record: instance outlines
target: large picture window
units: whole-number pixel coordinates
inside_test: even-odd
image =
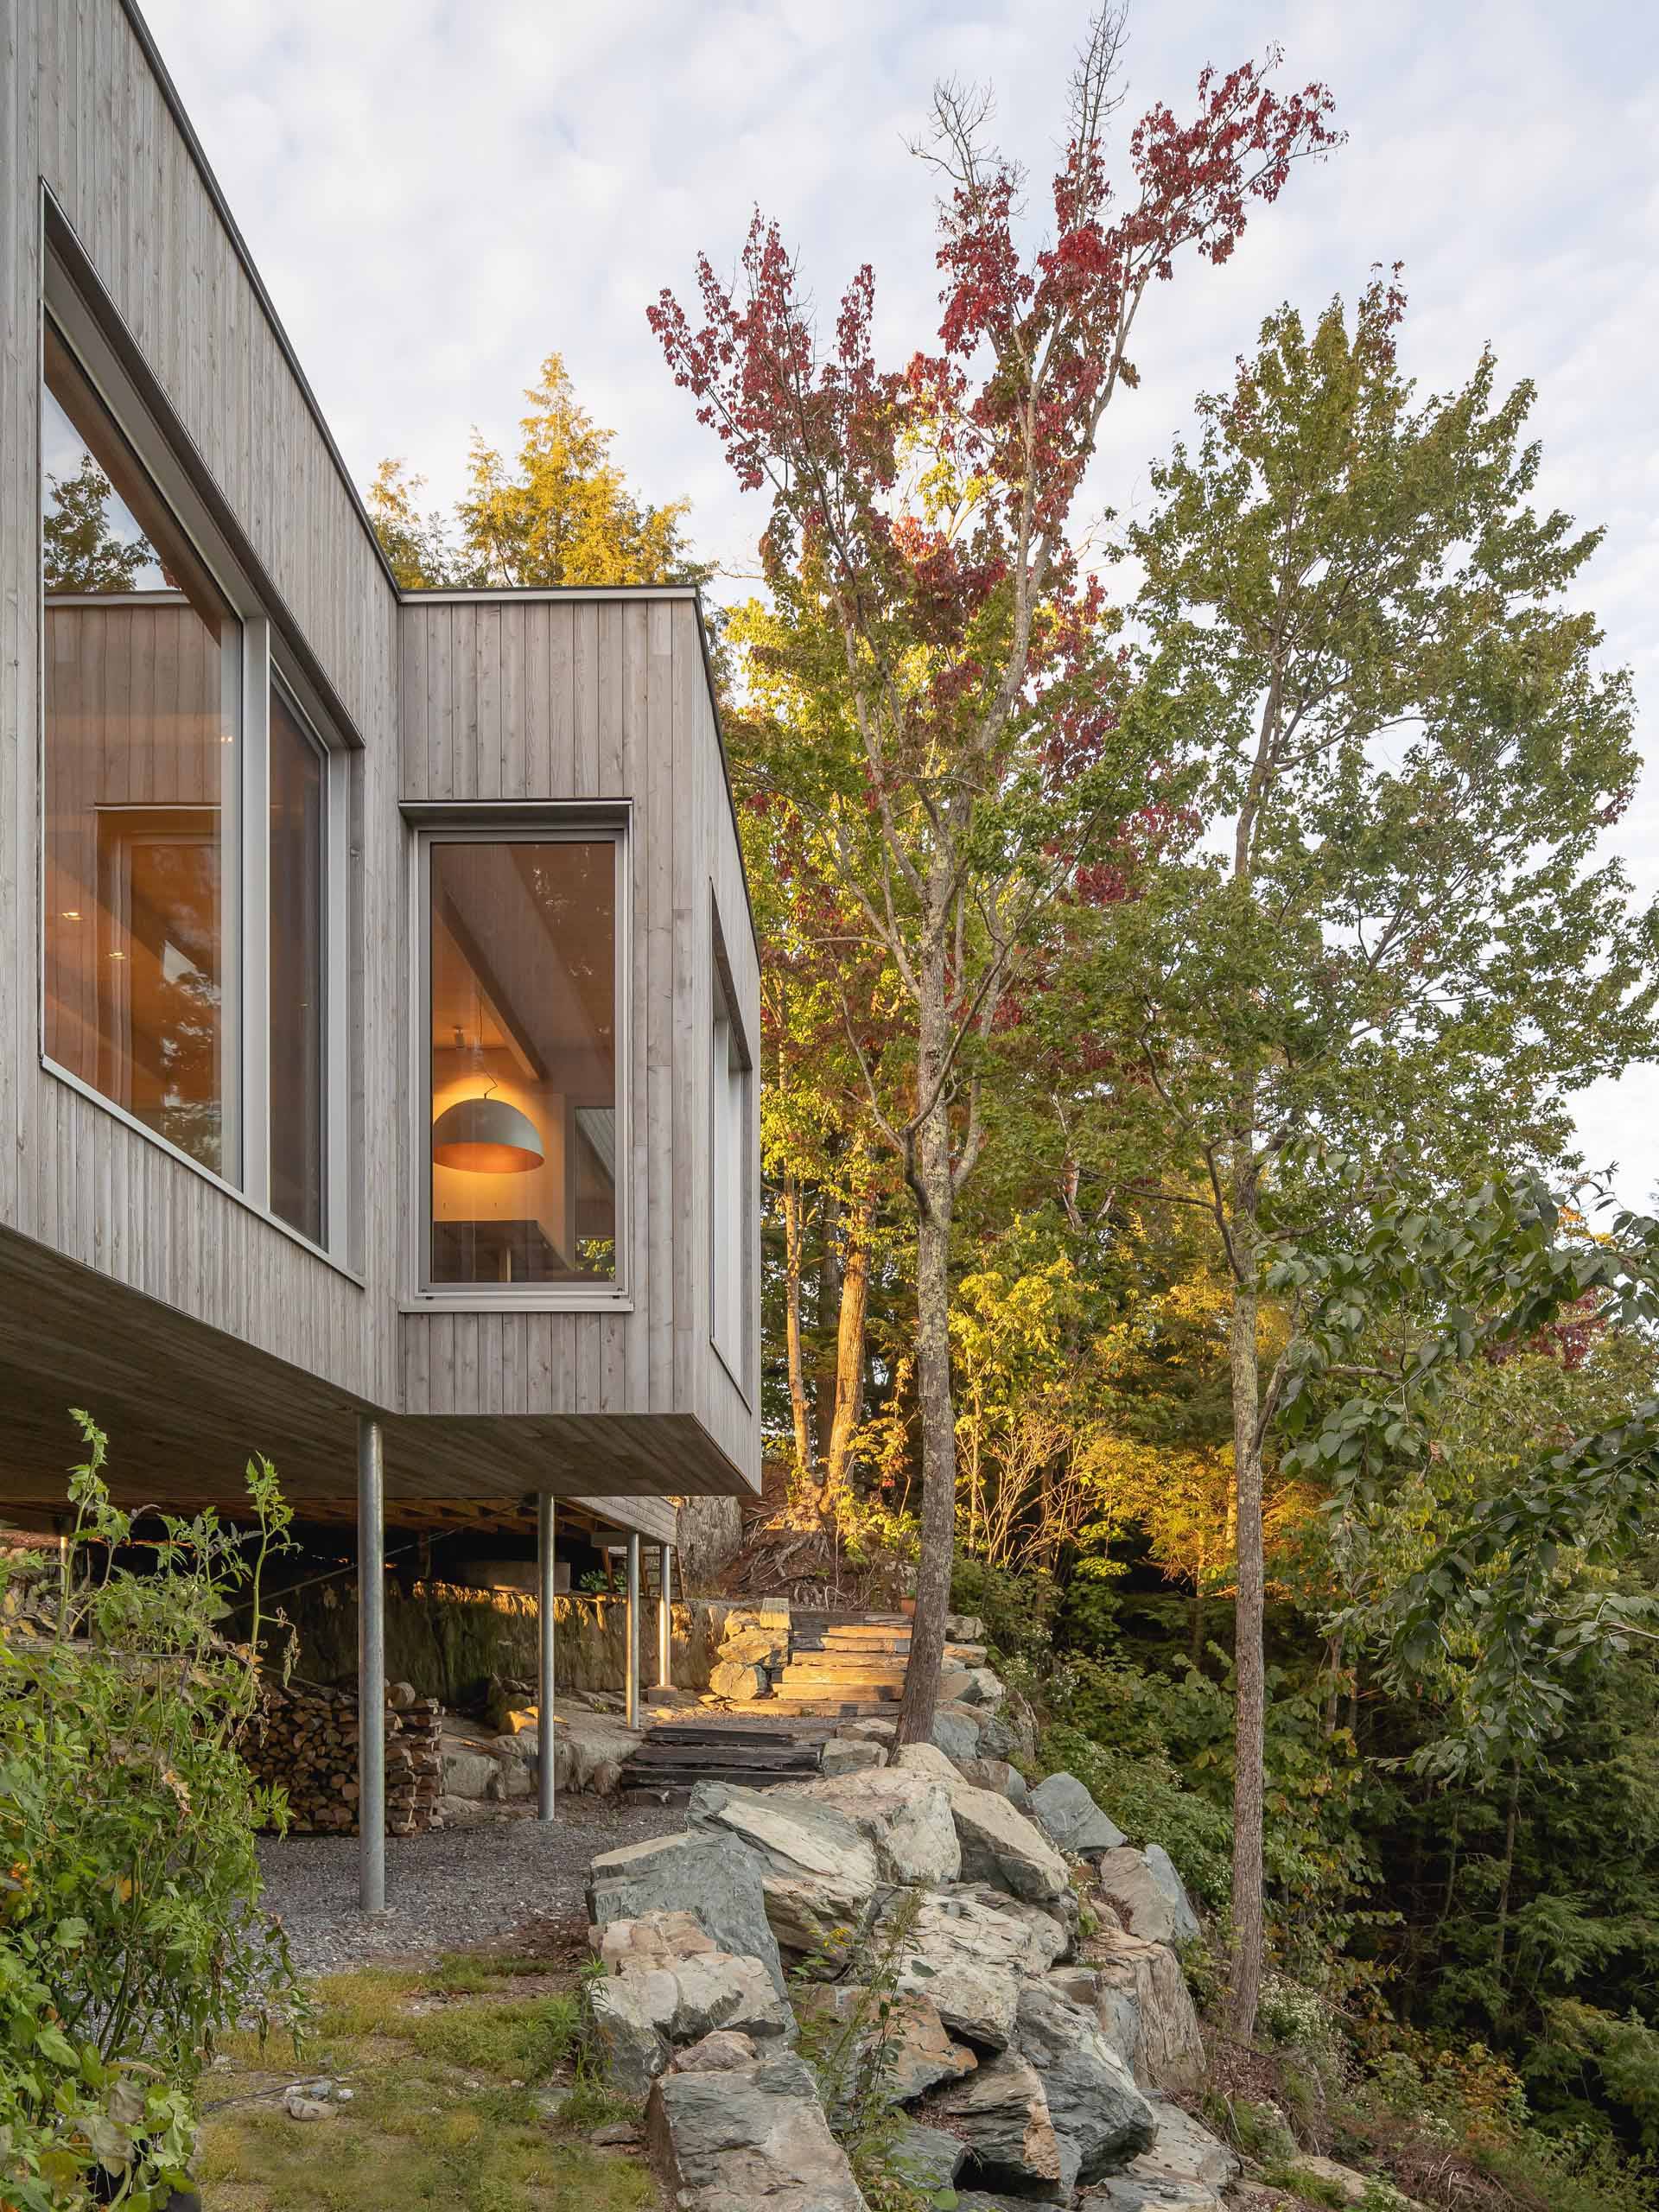
[[[614,833],[524,835],[435,831],[423,841],[428,1089],[426,1287],[433,1291],[619,1289],[620,1096],[619,1071],[621,936],[618,889],[620,840]]]
[[[241,626],[55,331],[48,326],[42,416],[43,578],[45,591],[45,1047],[48,1057],[216,1175],[237,1179],[234,858],[239,768]]]
[[[344,1071],[349,1050],[345,886],[349,754],[320,734],[325,714],[289,639],[280,638],[251,575],[54,254],[48,257],[41,416],[43,632],[41,1052],[45,1064],[238,1192],[245,1202],[340,1261],[352,1258]]]

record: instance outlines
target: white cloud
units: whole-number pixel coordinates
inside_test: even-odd
[[[509,439],[524,385],[555,346],[648,496],[690,495],[697,541],[741,572],[751,566],[759,505],[739,499],[714,443],[663,371],[644,313],[664,283],[686,288],[698,248],[729,265],[757,201],[782,221],[826,308],[861,260],[876,265],[880,338],[895,351],[929,339],[935,301],[930,187],[906,151],[939,75],[995,79],[1001,135],[1030,163],[1039,210],[1086,0],[615,0],[598,10],[561,0],[219,1],[148,0],[150,23],[350,464],[365,481],[383,454],[406,455],[445,500],[458,489],[470,424]],[[1309,307],[1362,283],[1371,262],[1403,260],[1413,300],[1407,359],[1429,386],[1459,378],[1489,339],[1505,377],[1536,379],[1545,497],[1608,529],[1589,587],[1612,660],[1634,666],[1641,697],[1659,700],[1659,444],[1653,433],[1652,363],[1659,334],[1659,50],[1646,7],[1592,0],[1566,11],[1535,0],[1356,8],[1325,0],[1142,9],[1131,24],[1131,109],[1161,96],[1179,110],[1198,68],[1283,45],[1287,79],[1327,79],[1351,142],[1330,163],[1300,174],[1224,270],[1192,267],[1157,296],[1139,355],[1146,385],[1117,414],[1103,454],[1098,498],[1122,508],[1145,495],[1147,463],[1185,419],[1193,391],[1223,383],[1263,312],[1285,296]],[[1592,1160],[1620,1159],[1624,1194],[1643,1201],[1659,1180],[1659,1075],[1649,1070],[1586,1095],[1580,1128]],[[1659,779],[1652,772],[1611,840],[1648,897],[1659,893]]]

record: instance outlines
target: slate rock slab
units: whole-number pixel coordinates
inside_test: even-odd
[[[928,1775],[902,1769],[844,1777],[824,1777],[787,1791],[790,1800],[825,1807],[849,1821],[874,1848],[880,1878],[885,1882],[934,1887],[959,1879],[963,1859],[949,1791],[941,1781]],[[770,1792],[772,1803],[779,1802],[785,1792]]]
[[[1176,1945],[1198,1939],[1202,1929],[1181,1879],[1165,1850],[1154,1843],[1142,1852],[1125,1847],[1105,1853],[1099,1861],[1099,1882],[1109,1900],[1117,1907],[1129,1932],[1150,1941]]]
[[[1114,1851],[1125,1846],[1128,1838],[1100,1808],[1084,1784],[1069,1773],[1052,1774],[1030,1793],[1029,1809],[1058,1848],[1077,1856]]]
[[[765,1864],[763,1885],[766,1916],[779,1944],[795,1952],[811,1952],[862,1926],[881,1879],[874,1847],[844,1815],[786,1791],[763,1792],[702,1782],[691,1791],[688,1816],[690,1831],[735,1840],[760,1856]]]
[[[646,2110],[646,2131],[652,2159],[680,2212],[746,2212],[752,2207],[766,2207],[767,2212],[868,2212],[868,2207],[817,2100],[812,2074],[799,2056],[789,2054],[726,2071],[677,2073],[664,2076],[653,2086]]]
[[[842,1983],[812,1989],[798,2000],[806,2014],[829,2019],[852,2031],[847,2058],[862,2064],[873,2057],[878,2041],[883,2045],[882,2094],[899,2104],[909,2103],[942,2082],[957,2081],[975,2070],[978,2062],[974,2050],[950,2037],[931,1999],[915,1992],[894,1993],[885,2025],[880,2017],[877,2000],[867,1985]]]
[[[757,2041],[790,2044],[797,2034],[794,2016],[760,1961],[713,1951],[658,1965],[632,1963],[590,1985],[588,1999],[593,2030],[610,2083],[624,2095],[641,2098],[666,2068],[676,2048],[701,2042],[718,2030],[729,2029]]]
[[[1070,1885],[1065,1863],[1039,1828],[1001,1795],[958,1779],[950,1790],[950,1805],[960,1847],[963,1879],[988,1882],[1020,1898],[1038,1904],[1066,1896]]]
[[[1095,1977],[1092,2005],[1109,2042],[1128,2063],[1142,2089],[1182,2089],[1196,2088],[1204,2077],[1205,2056],[1197,2012],[1176,1954],[1166,1944],[1149,1942],[1122,1930],[1102,1929],[1090,1942],[1090,1963]]]
[[[912,2120],[896,2133],[891,2145],[889,2164],[905,2182],[924,2194],[935,2195],[951,2188],[967,2159],[969,2149],[960,2137]]]
[[[826,1778],[834,1778],[885,1767],[887,1762],[886,1748],[878,1742],[850,1738],[832,1738],[825,1741],[820,1751],[820,1774]]]
[[[1020,1992],[1012,2047],[1037,2071],[1059,2149],[1062,2183],[1066,2190],[1150,2148],[1158,2124],[1152,2107],[1135,2085],[1128,2066],[1110,2046],[1093,2015],[1059,1993],[1051,1984],[1033,1980]]]
[[[927,1998],[956,2037],[992,2051],[1006,2047],[1013,2032],[1022,1983],[1049,1970],[1064,1948],[1064,1936],[1054,1923],[1040,1913],[1003,1910],[961,1888],[922,1893],[897,1964],[897,1987]],[[877,1929],[877,1942],[894,1906],[886,1907]]]
[[[595,1858],[590,1866],[587,1897],[589,1921],[602,1929],[611,1922],[661,1911],[689,1911],[721,1950],[735,1956],[757,1958],[764,1965],[779,1997],[787,1997],[787,1987],[777,1942],[767,1918],[765,1884],[766,1860],[734,1837],[683,1832],[620,1848]]]
[[[947,2119],[968,2147],[970,2177],[993,2186],[1010,2187],[1020,2194],[1059,2202],[1071,2193],[1061,2145],[1051,2120],[1040,2077],[1028,2060],[1010,2050],[987,2061],[971,2077],[938,2095],[931,2108]]]

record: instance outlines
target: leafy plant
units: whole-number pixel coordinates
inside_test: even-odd
[[[280,1927],[260,1914],[255,1829],[284,1822],[281,1795],[254,1785],[238,1747],[259,1715],[260,1574],[290,1520],[268,1462],[251,1461],[246,1479],[257,1526],[247,1538],[206,1516],[164,1519],[149,1573],[117,1564],[134,1520],[114,1507],[103,1476],[106,1440],[86,1414],[75,1414],[89,1452],[69,1485],[74,1518],[54,1572],[37,1580],[21,1554],[0,1554],[0,2128],[10,2202],[27,2212],[83,2202],[88,2191],[143,2212],[183,2183],[194,2140],[194,2086],[219,2032],[241,2018],[268,2026],[298,2016],[290,1963]],[[251,1611],[248,1643],[232,1645],[220,1631],[234,1594]]]

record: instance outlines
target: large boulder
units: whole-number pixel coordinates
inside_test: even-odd
[[[1078,2201],[1079,2212],[1230,2212],[1225,2198],[1206,2185],[1169,2176],[1128,2172],[1107,2177],[1084,2193]],[[1287,2202],[1278,2191],[1262,2200],[1276,2207]],[[966,2202],[959,2196],[958,2208]]]
[[[887,2162],[893,2172],[924,2197],[936,2197],[950,2190],[968,2157],[967,2145],[956,2135],[910,2120],[895,2133],[889,2145]]]
[[[1109,2041],[1129,2066],[1141,2088],[1179,2090],[1196,2088],[1204,2077],[1205,2059],[1198,2015],[1177,1955],[1170,1948],[1115,1929],[1102,1929],[1089,1946],[1094,1984],[1093,2007]]]
[[[890,1765],[894,1770],[922,1774],[950,1784],[957,1775],[958,1770],[949,1757],[931,1743],[901,1745],[890,1753]]]
[[[642,2097],[667,2067],[674,2049],[699,2043],[716,2030],[729,2029],[759,2042],[791,2043],[796,2033],[794,2017],[760,1960],[710,1950],[685,1956],[671,1964],[632,1963],[588,1986],[588,1999],[593,2031],[611,2084],[624,2096]]]
[[[1002,1758],[982,1757],[963,1761],[957,1770],[967,1783],[1002,1796],[1021,1810],[1029,1811],[1029,1789],[1021,1771]]]
[[[1084,1785],[1067,1772],[1050,1776],[1030,1793],[1029,1810],[1059,1850],[1078,1856],[1114,1851],[1126,1845],[1126,1834],[1101,1810]]]
[[[677,1910],[653,1910],[632,1919],[619,1919],[588,1928],[588,1941],[608,1974],[617,1974],[632,1966],[652,1967],[675,1964],[692,1955],[715,1954],[720,1948],[691,1912]]]
[[[987,1665],[976,1663],[965,1669],[965,1681],[953,1691],[957,1700],[972,1707],[979,1707],[994,1710],[1001,1706],[1007,1695],[1007,1687],[994,1670]]]
[[[791,1800],[823,1806],[848,1819],[874,1847],[881,1878],[887,1882],[935,1887],[957,1879],[962,1872],[962,1855],[949,1792],[944,1783],[924,1773],[890,1769],[849,1777],[825,1777],[795,1787],[786,1793]],[[779,1803],[785,1793],[773,1790],[770,1802]]]
[[[755,1851],[766,1863],[763,1884],[767,1918],[780,1946],[809,1954],[845,1940],[863,1925],[881,1878],[874,1847],[844,1814],[787,1792],[763,1792],[702,1782],[690,1793],[689,1820],[691,1832],[734,1839]]]
[[[1141,1852],[1124,1846],[1104,1853],[1098,1862],[1100,1888],[1121,1915],[1128,1931],[1150,1942],[1177,1945],[1198,1939],[1202,1929],[1179,1874],[1164,1847],[1153,1843]]]
[[[683,1832],[621,1847],[593,1859],[587,1892],[588,1919],[601,1929],[612,1922],[658,1912],[688,1911],[721,1949],[735,1956],[760,1959],[780,1998],[788,1994],[778,1944],[768,1921],[765,1885],[767,1861],[732,1835]]]
[[[837,1777],[884,1767],[887,1763],[887,1752],[880,1743],[831,1737],[821,1747],[819,1763],[821,1775],[825,1777]]]
[[[958,1890],[947,1889],[889,1902],[875,1934],[878,1946],[894,1928],[898,1911],[903,1910],[909,1923],[896,1961],[897,1987],[927,1997],[949,2030],[972,2044],[993,2050],[1006,2047],[1013,2034],[1021,1985],[1052,1968],[1064,1945],[1064,1936],[1053,1922],[1038,1912],[1027,1918]]]
[[[953,1762],[978,1757],[981,1746],[981,1716],[970,1707],[942,1702],[936,1710],[931,1733],[931,1744]]]
[[[972,2177],[995,2187],[1007,2186],[1021,2194],[1060,2202],[1070,2191],[1061,2146],[1051,2120],[1041,2079],[1028,2060],[1009,2050],[986,2062],[973,2075],[938,2096],[931,2108],[948,2120],[968,2149]]]
[[[1005,1796],[958,1779],[950,1792],[951,1810],[961,1848],[963,1879],[988,1882],[1022,1899],[1043,1904],[1067,1894],[1070,1883],[1065,1862],[1038,1827],[1014,1807]]]
[[[1035,2070],[1042,2084],[1050,2120],[1059,2144],[1062,2182],[1067,2193],[1078,2180],[1093,2180],[1106,2169],[1148,2148],[1157,2127],[1152,2107],[1135,2086],[1128,2066],[1109,2044],[1093,2016],[1042,1981],[1027,1984],[1020,1996],[1013,2046]]]
[[[677,2212],[738,2212],[738,2208],[765,2207],[766,2212],[868,2212],[843,2152],[830,2131],[809,2068],[791,2052],[762,2059],[752,2067],[668,2074],[654,2083],[647,2107],[646,2128],[652,2155]]]
[[[886,2018],[882,2016],[880,1998],[867,1985],[844,1983],[815,1987],[798,1999],[804,2019],[833,2024],[842,2101],[850,2097],[855,2082],[880,2058],[881,2093],[887,2101],[906,2105],[943,2082],[957,2081],[975,2070],[978,2062],[974,2051],[950,2037],[931,1999],[913,1992],[897,1992],[887,2000]]]
[[[1243,2172],[1242,2161],[1231,2149],[1183,2107],[1167,2100],[1154,2097],[1150,2101],[1157,2132],[1153,2145],[1133,2160],[1126,2170],[1132,2173],[1155,2172],[1220,2190],[1229,2187]]]
[[[1224,2196],[1242,2172],[1241,2160],[1222,2142],[1179,2106],[1154,2098],[1151,2105],[1158,2127],[1154,2142],[1122,2170],[1085,2194],[1081,2201],[1087,2212],[1222,2212],[1229,2200]],[[1265,2201],[1277,2202],[1277,2192]]]
[[[958,1885],[957,1892],[1027,1922],[1056,1959],[1069,1960],[1074,1955],[1080,1927],[1081,1911],[1077,1896],[1069,1888],[1058,1897],[1036,1903],[1014,1897],[992,1883],[982,1882]]]
[[[714,1696],[735,1703],[747,1703],[767,1695],[770,1679],[765,1668],[757,1662],[723,1659],[710,1670],[709,1688]]]

